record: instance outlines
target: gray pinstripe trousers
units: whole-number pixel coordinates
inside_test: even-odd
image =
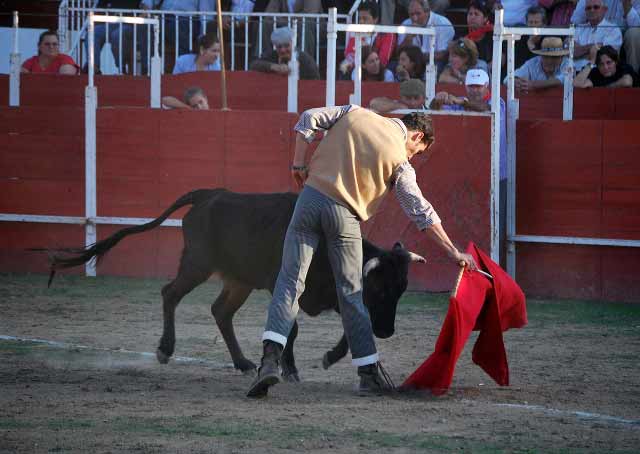
[[[375,363],[378,359],[368,311],[362,301],[362,264],[363,258],[361,233],[358,219],[349,210],[313,188],[305,186],[297,201],[293,215],[286,234],[283,251],[282,263],[269,309],[263,339],[277,342],[284,346],[299,309],[298,299],[304,290],[306,275],[321,235],[325,235],[328,251],[328,255],[335,279],[339,305],[344,329],[352,354],[352,363],[357,366]]]

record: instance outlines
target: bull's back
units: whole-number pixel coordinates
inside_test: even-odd
[[[209,264],[213,270],[232,277],[256,288],[272,289],[280,267],[284,237],[293,212],[297,195],[290,193],[256,194],[242,194],[222,190],[213,192],[210,197],[193,206],[183,220],[183,230],[185,245],[190,254],[195,254],[199,262]]]

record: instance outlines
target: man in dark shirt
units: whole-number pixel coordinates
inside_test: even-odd
[[[290,71],[288,63],[290,61],[293,50],[292,47],[292,32],[288,27],[276,28],[271,35],[271,40],[275,50],[262,56],[251,63],[250,70],[273,73],[284,75],[288,75]],[[296,51],[297,59],[299,63],[299,78],[305,80],[320,79],[319,70],[313,58],[308,54],[303,51]]]

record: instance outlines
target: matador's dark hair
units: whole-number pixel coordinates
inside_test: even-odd
[[[419,112],[413,112],[402,117],[401,120],[409,131],[417,131],[424,133],[423,143],[436,141],[431,117],[425,113]]]

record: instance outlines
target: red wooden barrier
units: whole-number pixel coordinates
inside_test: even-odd
[[[293,189],[288,168],[292,154],[293,127],[298,115],[276,112],[244,111],[219,112],[167,111],[140,108],[103,108],[98,111],[97,122],[98,215],[117,217],[156,217],[181,194],[200,187],[223,187],[242,192],[281,192]],[[414,164],[426,195],[436,207],[452,237],[463,246],[469,239],[489,249],[489,124],[488,118],[439,118],[435,119],[437,142],[431,159],[416,158]],[[0,109],[4,127],[0,131],[4,139],[20,134],[21,141],[10,142],[2,154],[0,181],[13,191],[0,204],[0,212],[82,216],[84,209],[82,142],[68,152],[56,149],[51,154],[38,135],[23,134],[35,130],[53,109],[33,108]],[[446,290],[453,284],[455,269],[415,227],[408,222],[391,195],[377,216],[365,226],[365,232],[376,243],[389,248],[397,239],[429,258],[429,263],[412,269],[412,288]],[[178,229],[163,228],[128,239],[105,258],[99,268],[99,273],[143,276],[170,276],[175,272],[182,243]],[[73,227],[74,235],[61,234],[66,227],[58,225],[52,234],[43,235],[43,227],[20,223],[1,223],[2,228],[11,232],[22,230],[32,247],[80,245],[75,232],[80,227]],[[46,259],[37,264],[23,258],[25,244],[22,240],[19,247],[6,243],[0,270],[25,271],[46,271]],[[52,126],[64,131],[66,124],[59,119],[81,114],[81,109],[55,109],[57,117]],[[99,225],[98,238],[104,238],[120,227]],[[83,131],[77,127],[70,127],[69,137],[79,139]],[[473,136],[459,134],[460,127],[477,132]],[[73,124],[82,124],[81,118],[73,117]],[[173,216],[180,218],[186,208]],[[461,167],[460,161],[471,165]]]
[[[227,73],[228,106],[235,110],[264,110],[287,111],[287,79],[280,76],[249,71],[235,71]],[[574,119],[640,119],[640,89],[575,89],[574,94]],[[84,90],[87,83],[87,76],[72,77],[52,75],[21,75],[21,106],[84,106]],[[98,91],[99,106],[148,106],[150,93],[149,78],[140,76],[96,76],[95,81]],[[221,108],[220,72],[199,72],[176,75],[166,75],[162,77],[162,94],[180,97],[188,86],[200,86],[208,96],[212,108]],[[562,119],[562,89],[556,88],[520,96],[520,119],[547,118]],[[325,81],[299,81],[298,111],[325,105]],[[362,105],[367,106],[373,97],[384,96],[395,98],[399,97],[399,83],[364,82],[362,92]],[[336,84],[336,104],[347,104],[353,89],[353,82],[339,80]],[[0,105],[8,105],[8,76],[0,76]],[[435,91],[448,91],[459,95],[464,93],[464,88],[458,85],[438,84]],[[502,86],[502,97],[506,96],[506,89]]]
[[[526,235],[543,235],[627,239],[640,239],[640,122],[589,120],[562,122],[550,120],[533,120],[518,122],[517,167],[517,216],[516,233]],[[528,244],[517,243],[517,277],[524,289],[535,295],[640,301],[640,282],[635,271],[640,265],[640,254],[637,248]]]

